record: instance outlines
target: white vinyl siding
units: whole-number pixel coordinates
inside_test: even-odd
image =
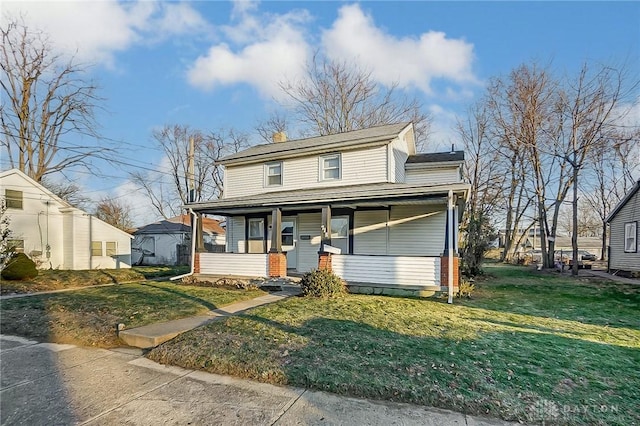
[[[246,254],[224,253],[200,253],[200,274],[234,276],[259,277],[268,277],[268,254]]]
[[[417,184],[434,185],[450,183],[456,183],[461,182],[460,170],[458,166],[454,167],[444,168],[408,168],[405,172],[405,182],[411,184]]]
[[[389,254],[403,256],[440,256],[444,248],[446,217],[445,206],[393,206],[390,211],[389,230]]]
[[[332,266],[334,273],[348,282],[380,284],[401,288],[405,286],[440,286],[440,257],[414,257],[392,256],[388,257],[376,256],[342,255],[332,255]]]
[[[611,220],[610,225],[610,267],[615,270],[634,271],[640,271],[640,251],[637,251],[638,237],[638,225],[636,225],[636,251],[632,252],[625,252],[625,232],[626,224],[640,222],[640,191],[637,191],[626,203]]]
[[[361,255],[383,255],[387,254],[387,243],[388,237],[387,230],[388,210],[377,210],[375,211],[356,211],[354,214],[354,227],[353,231],[354,245],[353,244],[354,254]]]
[[[231,253],[245,253],[245,221],[244,217],[238,216],[240,217],[231,217],[227,219],[228,225],[227,233],[229,240],[229,247],[226,249]]]
[[[281,186],[264,187],[264,163],[226,167],[225,172],[225,189],[223,198],[229,198],[262,194],[266,192],[349,185],[387,182],[387,149],[385,145],[381,147],[341,152],[341,180],[321,180],[319,173],[319,158],[318,154],[309,156],[283,160],[283,182]]]
[[[400,183],[405,182],[405,164],[409,154],[407,144],[404,138],[395,138],[388,146],[388,157],[389,161],[388,165],[389,173],[389,182]]]
[[[320,233],[321,213],[303,213],[298,215],[298,243],[296,248],[298,252],[298,263],[297,268],[299,272],[307,272],[317,268],[318,264],[318,252],[320,248],[321,238]]]

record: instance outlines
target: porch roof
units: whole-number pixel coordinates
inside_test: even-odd
[[[227,216],[231,215],[264,212],[277,208],[287,211],[319,209],[327,205],[337,208],[346,207],[385,207],[391,205],[445,203],[449,189],[460,198],[459,203],[465,203],[470,186],[465,183],[460,183],[437,185],[421,185],[398,183],[377,183],[369,184],[317,188],[300,190],[273,192],[249,196],[222,199],[206,202],[189,204],[184,206],[198,212]]]

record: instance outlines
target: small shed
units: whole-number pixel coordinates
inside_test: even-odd
[[[133,232],[134,238],[132,245],[132,260],[135,265],[186,265],[190,263],[191,239],[192,232],[191,225],[191,217],[187,214],[149,224],[142,227]],[[218,220],[205,217],[202,220],[204,245],[208,252],[224,251],[225,243],[225,231]]]

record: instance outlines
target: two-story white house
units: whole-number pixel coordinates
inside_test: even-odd
[[[469,191],[469,185],[463,182],[461,175],[464,156],[462,151],[416,155],[413,124],[401,123],[332,135],[258,145],[219,160],[225,168],[223,196],[218,200],[187,205],[196,213],[226,216],[226,253],[201,253],[195,257],[195,272],[200,274],[274,277],[306,272],[316,268],[329,268],[346,281],[352,291],[401,294],[422,294],[443,289],[451,280],[457,286],[458,259],[455,253],[459,218]],[[273,141],[285,139],[281,135]]]
[[[131,264],[131,235],[71,205],[16,168],[0,173],[0,193],[7,207],[5,213],[9,219],[10,242],[17,250],[26,253],[41,269],[65,269],[72,270],[129,268]]]

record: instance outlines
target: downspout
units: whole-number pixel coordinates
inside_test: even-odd
[[[177,276],[169,278],[171,282],[194,274],[195,265],[196,243],[197,219],[198,219],[196,213],[189,207],[189,211],[193,218],[192,223],[192,232],[191,241],[192,245],[191,250],[191,262],[190,272]]]
[[[453,191],[449,189],[448,196],[448,213],[447,217],[448,223],[448,236],[447,234],[448,242],[448,271],[447,275],[448,283],[448,303],[452,305],[453,299],[453,272],[454,265],[453,256],[454,252],[453,247],[453,212]]]

